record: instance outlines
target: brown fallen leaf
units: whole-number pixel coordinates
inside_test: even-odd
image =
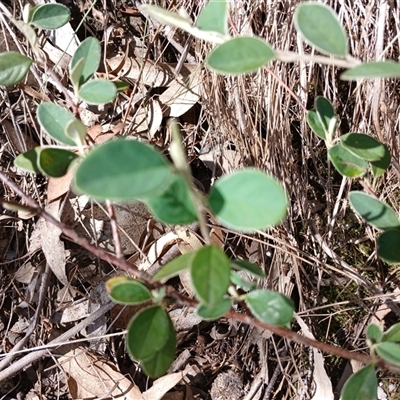
[[[47,193],[48,199],[47,197],[48,204],[59,198],[65,194],[69,191],[73,175],[70,170],[67,174],[62,177],[58,178],[49,178],[48,183],[47,189]]]
[[[315,390],[313,395],[312,400],[333,400],[334,398],[333,390],[331,381],[325,369],[324,362],[324,358],[322,354],[319,350],[314,348],[313,350],[314,356],[314,370],[313,375],[315,386]],[[311,331],[302,319],[298,316],[295,317],[305,337],[308,337],[312,339],[315,339]]]
[[[169,85],[175,78],[175,73],[176,63],[166,63],[158,62],[156,63],[150,60],[145,60],[137,58],[128,57],[125,55],[120,55],[107,60],[106,61],[109,69],[109,73],[116,75],[120,78],[127,78],[135,80],[139,78],[141,83],[151,87],[169,86]],[[184,63],[180,71],[179,76],[180,78],[185,79],[194,71],[199,68],[199,64]]]
[[[159,98],[160,103],[168,108],[163,113],[170,117],[180,117],[193,107],[198,102],[200,98],[201,71],[200,67],[192,73],[187,79],[178,78],[173,80],[166,91],[161,94]]]
[[[191,366],[187,366],[184,371],[166,375],[156,380],[151,388],[142,394],[138,387],[131,381],[117,370],[113,364],[94,353],[80,347],[70,351],[60,358],[60,363],[69,378],[68,383],[71,397],[75,400],[81,399],[86,400],[94,398],[111,399],[138,400],[159,400],[170,390],[174,387],[189,373],[194,376],[195,373]]]
[[[114,365],[93,352],[88,351],[81,347],[70,351],[60,358],[60,363],[68,377],[68,385],[71,397],[75,400],[80,399],[98,398],[107,399],[144,400],[141,392],[136,385],[117,370]]]
[[[67,278],[65,270],[66,260],[66,252],[64,244],[60,238],[61,230],[54,225],[46,221],[42,218],[39,218],[30,238],[29,251],[32,252],[42,249],[48,264],[54,274],[61,283],[65,286],[69,287],[69,282]],[[52,203],[47,205],[45,208],[46,211],[58,220],[60,220],[59,216],[60,200],[57,200]]]
[[[143,104],[137,111],[134,115],[132,119],[132,131],[136,135],[142,132],[149,132],[151,137],[153,137],[160,127],[162,122],[163,117],[163,113],[160,104],[157,100],[151,99],[147,104]]]
[[[168,374],[156,380],[151,388],[142,394],[144,400],[159,400],[170,390],[174,387],[189,373],[192,375],[196,374],[192,366],[187,366],[184,371],[175,373]]]

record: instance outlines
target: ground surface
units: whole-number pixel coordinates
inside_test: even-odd
[[[276,62],[252,76],[228,78],[207,71],[201,64],[210,47],[175,30],[170,32],[146,20],[134,3],[116,0],[98,1],[88,13],[91,3],[85,0],[65,0],[72,13],[71,26],[81,41],[91,34],[101,40],[108,70],[130,84],[130,90],[102,109],[93,107],[81,113],[93,139],[98,136],[128,135],[142,138],[167,152],[170,139],[166,125],[172,114],[181,123],[184,142],[198,187],[206,193],[216,177],[244,166],[254,166],[274,174],[285,186],[291,205],[286,221],[266,234],[239,235],[212,224],[213,241],[229,254],[246,258],[264,268],[268,278],[258,285],[278,290],[294,300],[298,317],[292,329],[350,350],[365,351],[365,326],[373,320],[385,329],[400,318],[373,296],[372,285],[397,299],[399,269],[385,265],[374,254],[375,233],[348,208],[347,191],[360,187],[359,182],[342,179],[328,163],[324,144],[307,128],[304,110],[312,108],[316,95],[324,95],[334,103],[340,122],[339,133],[364,132],[384,141],[390,149],[395,165],[399,166],[399,81],[367,81],[359,84],[340,81],[335,68],[303,63],[284,64]],[[104,281],[121,272],[63,237],[57,229],[32,214],[1,209],[0,224],[0,328],[1,354],[27,349],[29,353],[83,323],[69,338],[69,346],[62,346],[34,362],[19,366],[13,376],[0,382],[1,398],[38,399],[117,398],[115,386],[131,389],[133,382],[142,393],[154,385],[126,354],[122,333],[136,309],[117,306],[108,311]],[[260,330],[225,319],[215,322],[200,322],[192,309],[173,305],[169,311],[178,330],[178,358],[166,380],[157,384],[161,394],[147,393],[148,399],[158,399],[169,390],[164,399],[318,399],[336,397],[352,366],[345,360],[325,354],[322,361],[318,353]],[[100,206],[75,197],[66,183],[24,173],[11,164],[18,154],[39,144],[49,144],[49,138],[39,129],[34,112],[43,97],[63,104],[63,97],[37,66],[24,84],[0,90],[0,169],[34,200],[91,241],[112,251],[109,221]],[[400,10],[394,1],[330,1],[350,35],[351,55],[366,62],[383,54],[386,59],[399,60]],[[234,1],[230,22],[238,32],[261,36],[278,49],[311,52],[295,34],[292,19],[297,0],[276,1]],[[123,239],[124,255],[142,268],[150,268],[159,261],[151,255],[150,246],[172,229],[148,222],[152,219],[145,208],[117,208],[117,220],[132,240]],[[198,71],[200,96],[188,110],[172,96],[161,97],[167,88],[156,79],[155,72],[141,73],[146,58],[161,68],[175,68],[177,62],[184,62],[179,77]],[[392,166],[376,184],[376,192],[398,212],[399,206],[399,172]],[[27,51],[26,41],[6,18],[1,16],[0,52],[9,49]],[[398,376],[381,372],[382,398],[397,398]],[[182,7],[195,19],[204,1],[156,1],[175,9]],[[41,33],[40,39],[51,64],[58,38]],[[20,202],[20,198],[8,185],[0,185],[0,194],[6,201]],[[20,18],[23,1],[3,1],[16,18]],[[359,284],[342,268],[346,263],[371,286]],[[184,293],[191,292],[183,276],[171,282]],[[161,246],[173,256],[179,254],[175,241]],[[95,325],[84,322],[99,309]],[[8,372],[10,360],[0,361],[0,369]],[[189,245],[194,246],[197,238],[192,226]],[[128,69],[121,68],[119,56],[131,65]],[[17,365],[25,353],[16,355],[11,364]],[[172,374],[184,371],[184,381]],[[165,103],[176,105],[167,112]],[[125,398],[136,399],[138,395],[127,394]]]

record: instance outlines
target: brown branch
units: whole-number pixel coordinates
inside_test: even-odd
[[[32,210],[47,221],[52,223],[58,227],[69,239],[89,251],[103,260],[120,268],[134,275],[152,288],[161,287],[161,284],[155,283],[151,281],[151,276],[145,272],[139,270],[133,265],[129,263],[123,258],[118,258],[102,249],[91,244],[85,239],[77,235],[75,231],[66,225],[58,221],[45,211],[32,199],[28,196],[13,182],[0,171],[0,179],[20,196]],[[364,364],[368,364],[372,362],[372,358],[368,355],[358,352],[354,352],[306,337],[284,327],[266,324],[256,319],[249,315],[232,311],[228,311],[225,316],[234,320],[269,331],[277,335],[300,344],[318,349],[323,352],[328,353],[351,360],[356,360]],[[179,304],[183,304],[195,307],[198,305],[197,301],[184,296],[179,293],[171,286],[167,286],[167,295],[176,300]],[[400,367],[388,363],[380,359],[376,365],[389,370],[393,372],[400,373]],[[0,372],[0,382],[2,376]]]
[[[129,263],[123,258],[118,258],[114,255],[92,244],[87,240],[76,233],[73,229],[59,221],[43,209],[32,199],[27,195],[12,181],[7,177],[4,173],[0,172],[0,180],[12,189],[15,193],[21,197],[27,206],[23,206],[54,225],[61,230],[64,235],[73,242],[84,248],[103,260],[120,268],[142,280],[154,288],[160,286],[152,282],[150,275],[145,272],[138,269],[133,265]],[[4,201],[4,206],[8,206],[7,205]]]
[[[67,331],[63,333],[55,339],[49,342],[48,345],[51,346],[58,344],[63,345],[61,344],[76,335],[85,328],[92,324],[116,305],[110,302],[109,302],[103,305],[92,314],[82,321],[77,324]],[[20,359],[12,363],[11,365],[0,372],[0,383],[12,377],[26,367],[46,356],[50,356],[52,354],[48,348],[43,350],[33,351]]]

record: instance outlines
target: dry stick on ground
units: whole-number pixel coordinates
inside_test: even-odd
[[[25,335],[13,348],[10,352],[4,359],[0,361],[0,371],[1,371],[14,360],[17,355],[15,353],[21,349],[25,346],[34,330],[35,330],[40,318],[41,313],[44,303],[46,296],[47,291],[50,281],[51,273],[51,269],[47,263],[45,268],[40,285],[39,292],[39,298],[38,302],[34,316],[33,321],[31,321],[28,329]]]
[[[64,342],[76,335],[83,329],[87,327],[97,321],[97,319],[101,317],[116,305],[110,302],[103,305],[97,310],[92,314],[69,330],[67,331],[48,343],[49,346],[54,346],[55,344]],[[50,350],[48,349],[41,350],[32,352],[27,355],[16,361],[7,368],[0,372],[0,383],[12,377],[26,367],[39,360],[43,357],[51,355]]]
[[[69,239],[108,263],[115,265],[139,278],[152,288],[159,288],[163,285],[151,281],[151,276],[143,271],[138,270],[134,265],[130,264],[123,258],[118,258],[104,250],[91,244],[85,239],[76,234],[74,230],[57,220],[45,211],[31,198],[22,191],[14,182],[7,178],[4,173],[0,172],[0,180],[22,198],[30,210],[51,223],[57,226],[63,233]],[[312,339],[308,338],[286,328],[280,326],[270,325],[257,320],[249,315],[232,311],[228,311],[225,316],[234,320],[269,331],[277,335],[293,341],[297,343],[315,348],[327,353],[351,360],[355,360],[365,364],[372,363],[372,357],[358,352],[354,352]],[[197,301],[184,296],[179,293],[171,286],[166,286],[167,290],[167,295],[176,300],[178,303],[195,307],[199,304]],[[388,363],[381,359],[376,365],[387,369],[393,372],[400,373],[400,367]],[[5,371],[0,372],[0,382],[4,377]],[[56,339],[63,338],[59,341],[63,341],[67,338],[63,335]],[[2,205],[7,207],[8,202],[2,201]],[[46,355],[41,353],[40,357]]]

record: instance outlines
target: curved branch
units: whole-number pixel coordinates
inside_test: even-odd
[[[76,234],[74,230],[57,220],[44,210],[32,199],[28,196],[12,181],[6,177],[4,173],[0,172],[0,180],[8,186],[24,200],[30,209],[49,222],[55,225],[72,241],[89,251],[103,260],[118,267],[127,272],[132,274],[142,280],[151,288],[158,288],[163,285],[153,282],[150,275],[134,266],[122,258],[118,258],[112,254],[102,249],[91,244],[85,239]],[[225,315],[226,317],[252,326],[256,326],[262,329],[271,331],[273,333],[287,339],[303,345],[319,349],[323,352],[328,353],[351,360],[356,360],[367,365],[372,362],[372,358],[368,355],[359,352],[355,352],[339,347],[334,346],[317,340],[308,338],[284,327],[266,324],[256,319],[251,316],[233,311],[228,311]],[[179,303],[195,307],[199,304],[197,301],[184,296],[177,292],[175,288],[167,285],[167,295],[174,299]],[[380,359],[376,365],[389,370],[393,372],[400,373],[400,367],[388,363]],[[0,372],[0,381],[2,376]]]

